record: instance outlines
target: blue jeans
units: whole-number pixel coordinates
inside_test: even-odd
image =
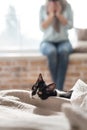
[[[59,90],[63,90],[64,83],[67,69],[68,65],[69,58],[69,54],[72,53],[73,49],[72,50],[72,46],[69,40],[65,41],[64,41],[56,43],[46,42],[42,42],[40,46],[41,51],[43,54],[43,55],[47,56],[48,60],[49,70],[50,70],[53,81],[56,83],[56,88]]]

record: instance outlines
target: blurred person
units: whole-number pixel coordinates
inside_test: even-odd
[[[43,54],[43,55],[47,56],[48,60],[49,69],[53,80],[56,84],[56,88],[60,90],[63,90],[64,88],[64,83],[67,70],[69,58],[69,56],[73,51],[73,49],[68,37],[68,30],[72,28],[73,28],[73,12],[70,4],[65,0],[46,0],[46,1],[45,5],[42,5],[40,9],[40,28],[43,33],[44,33],[42,41],[40,45],[40,49]]]

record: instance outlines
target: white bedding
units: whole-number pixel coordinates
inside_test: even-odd
[[[70,100],[68,99],[61,98],[57,97],[51,97],[46,100],[42,100],[38,98],[36,99],[32,99],[30,96],[30,91],[24,90],[6,90],[0,91],[0,130],[71,130],[71,126],[73,129],[74,130],[87,130],[87,84],[80,80],[78,80],[75,84],[73,88],[72,88],[74,91],[72,95]]]
[[[0,91],[0,130],[59,130],[69,130],[69,127],[70,129],[69,123],[64,113],[60,112],[61,106],[64,102],[69,103],[70,103],[69,100],[61,98],[62,99],[58,98],[52,97],[48,99],[43,101],[44,100],[38,99],[34,99],[30,98],[30,92],[25,90],[3,90],[5,91]]]
[[[71,97],[71,104],[73,105],[67,104],[63,104],[62,109],[63,107],[63,111],[66,115],[67,116],[71,126],[73,129],[74,130],[87,130],[87,84],[83,82],[83,81],[79,79],[75,84],[73,88],[74,91]]]

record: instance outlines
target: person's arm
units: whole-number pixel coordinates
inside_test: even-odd
[[[68,24],[68,20],[60,13],[57,13],[56,15],[61,24],[65,26],[66,25]]]
[[[49,14],[48,12],[48,16],[46,13],[46,7],[44,6],[41,7],[40,12],[40,26],[41,30],[47,29],[49,26],[49,24],[50,26],[54,18],[54,8],[55,10],[54,2],[50,2],[48,5],[48,9],[47,7]],[[47,16],[45,16],[46,14]]]
[[[41,23],[41,27],[44,29],[49,28],[47,27],[51,24],[54,17],[54,14],[52,13],[50,14],[49,14],[46,20],[45,20]]]
[[[56,13],[56,16],[60,22],[60,23],[66,27],[68,28],[66,29],[69,29],[73,27],[73,13],[71,8],[69,4],[67,9],[67,7],[66,6],[65,13],[67,15],[62,14],[61,11],[62,7],[61,9],[61,5],[60,4]]]

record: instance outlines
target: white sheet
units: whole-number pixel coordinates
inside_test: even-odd
[[[69,121],[72,128],[74,128],[76,130],[87,130],[87,84],[83,82],[83,81],[79,79],[75,84],[73,88],[74,91],[71,97],[71,104],[73,105],[67,104],[63,104],[62,108],[64,113],[65,113],[68,118]]]
[[[65,101],[65,103],[69,103],[71,102],[67,99],[53,97],[49,98],[48,99],[43,101],[44,100],[38,99],[31,99],[30,96],[30,92],[25,90],[3,90],[5,91],[0,91],[0,130],[69,130],[70,128],[69,122],[64,114],[65,113],[60,112],[61,106]]]
[[[6,90],[0,91],[0,130],[71,130],[70,127],[75,128],[72,130],[78,130],[76,129],[83,130],[87,130],[87,84],[80,80],[78,80],[75,84],[73,88],[72,88],[74,91],[72,95],[70,100],[68,99],[61,98],[57,97],[51,97],[46,100],[36,99],[32,99],[30,96],[30,91],[22,90]],[[61,110],[62,107],[62,112]]]

